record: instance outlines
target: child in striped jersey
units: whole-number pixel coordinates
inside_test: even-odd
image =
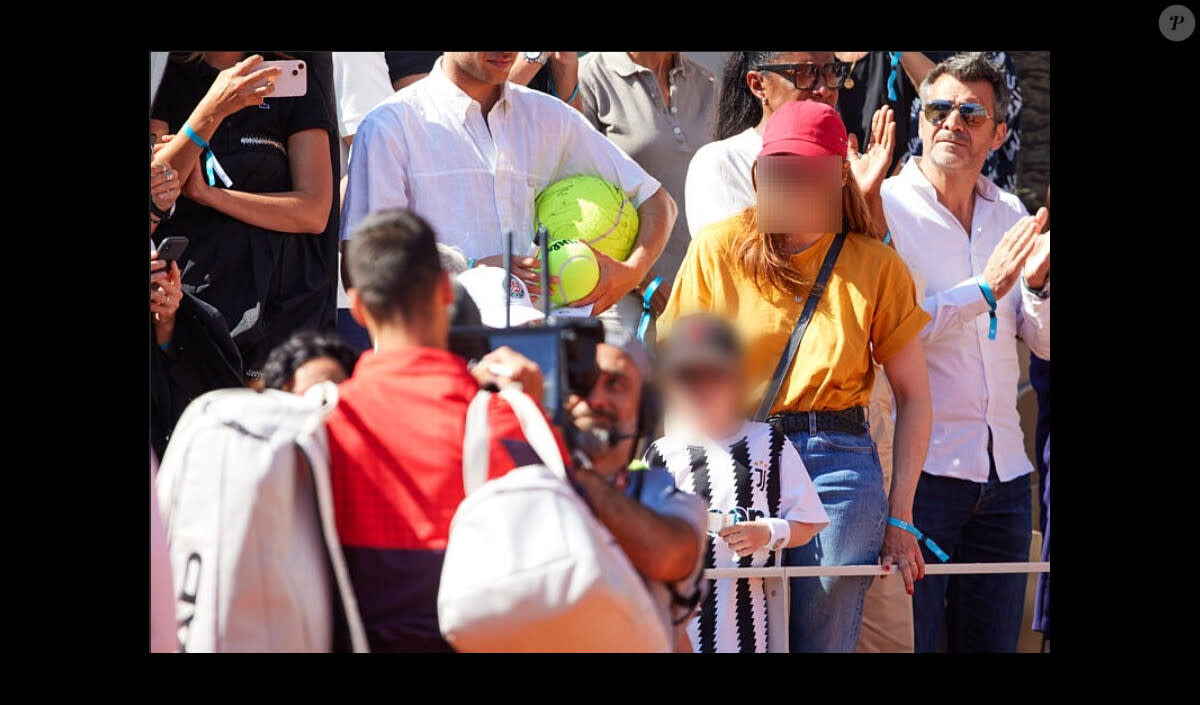
[[[647,448],[646,462],[667,467],[680,489],[698,495],[709,504],[709,536],[705,561],[705,568],[763,567],[777,565],[778,549],[803,545],[830,522],[798,452],[779,430],[769,425],[746,420],[741,411],[745,393],[741,351],[735,332],[724,320],[706,313],[679,318],[662,344],[660,382],[663,389],[670,432]],[[762,578],[716,579],[686,631],[695,652],[765,652],[767,648],[767,603]]]

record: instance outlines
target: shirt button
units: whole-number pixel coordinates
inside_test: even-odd
[[[677,108],[676,106],[672,106],[670,109],[671,113],[677,113]]]
[[[681,134],[682,130],[679,126],[675,126],[673,129],[673,133],[677,135]]]

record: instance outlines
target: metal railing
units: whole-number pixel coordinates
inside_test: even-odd
[[[895,568],[884,569],[878,565],[852,565],[842,566],[743,568],[721,568],[704,570],[705,579],[750,578],[763,578],[767,604],[768,624],[768,652],[787,652],[789,643],[788,632],[790,605],[788,590],[788,579],[811,577],[845,577],[893,575],[898,580],[902,580]],[[994,563],[948,563],[942,564],[926,563],[926,575],[954,574],[1049,573],[1050,562],[998,562]]]

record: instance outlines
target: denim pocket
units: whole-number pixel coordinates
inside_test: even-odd
[[[860,435],[840,432],[831,432],[821,431],[816,434],[816,438],[833,449],[841,451],[865,454],[875,453],[875,446],[869,435],[865,434]]]

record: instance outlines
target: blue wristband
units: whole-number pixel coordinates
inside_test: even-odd
[[[997,317],[995,312],[997,308],[997,302],[993,292],[990,286],[982,274],[977,277],[976,282],[989,306],[989,328],[988,339],[993,341],[996,337],[997,329]]]
[[[898,73],[900,61],[903,52],[888,52],[890,59],[891,72],[887,82],[888,94],[889,100],[894,102],[899,99],[896,89],[896,82],[898,77]]]
[[[469,258],[467,262],[467,270],[475,268],[476,262],[477,261],[473,258]]]
[[[192,142],[201,148],[205,166],[205,177],[209,186],[215,186],[218,176],[227,188],[232,187],[232,182],[217,160],[212,150],[210,143],[198,135],[186,122],[182,131]]]
[[[562,99],[555,88],[552,77],[548,76],[547,83],[551,94],[560,99]],[[577,79],[576,85],[570,96],[566,98],[563,102],[570,104],[576,96],[579,90],[580,81]]]
[[[186,122],[183,126],[183,132],[189,139],[203,150],[211,149],[209,143],[201,137]]]
[[[577,94],[579,90],[579,86],[580,82],[577,80],[576,86],[568,98],[563,102],[569,104],[573,101]]]
[[[172,341],[168,340],[167,342],[158,344],[158,346],[163,352],[167,351],[170,346]]]
[[[652,309],[651,302],[654,295],[663,282],[662,276],[656,276],[645,289],[643,294],[642,311],[637,331],[636,337],[639,342],[644,343],[644,338],[648,328],[652,315]]]
[[[887,245],[891,243],[892,237],[892,236],[889,229],[885,234],[885,236],[883,240],[883,244]]]
[[[922,532],[913,525],[909,523],[894,517],[888,517],[887,524],[896,527],[906,531],[915,536],[919,542],[923,542],[925,546],[943,562],[949,562],[949,556],[930,538],[924,536]]]

